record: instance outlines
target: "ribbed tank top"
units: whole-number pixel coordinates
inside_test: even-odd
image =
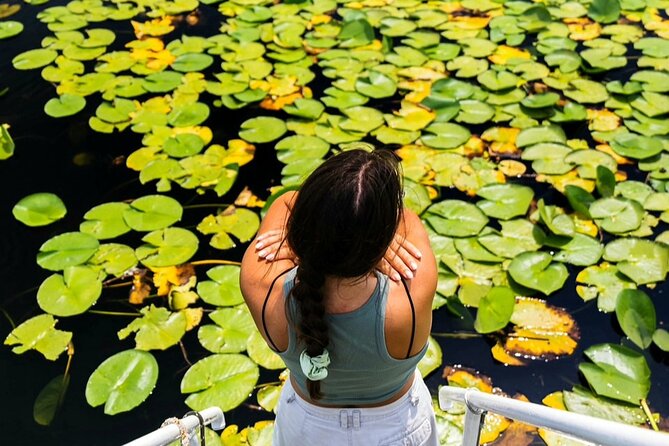
[[[376,288],[367,302],[353,312],[325,315],[329,330],[329,344],[328,349],[331,362],[328,368],[328,376],[321,382],[321,392],[323,396],[319,403],[344,406],[379,403],[388,399],[397,393],[404,385],[415,370],[416,366],[427,350],[427,344],[417,355],[404,359],[396,359],[390,356],[386,346],[384,328],[387,298],[389,291],[389,278],[385,275],[375,271],[377,279]],[[295,332],[290,323],[288,328],[289,340],[287,349],[279,354],[286,364],[303,394],[308,395],[305,376],[300,367],[299,357],[304,347],[298,344]],[[287,273],[283,289],[285,299],[289,294],[295,281],[296,268]],[[296,304],[292,298],[288,308],[290,320],[298,320]]]

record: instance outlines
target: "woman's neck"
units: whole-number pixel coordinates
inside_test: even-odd
[[[323,287],[323,291],[325,296],[325,307],[327,313],[344,313],[354,311],[368,301],[375,289],[377,284],[377,278],[373,271],[362,276],[354,278],[345,278],[333,276],[327,276]]]

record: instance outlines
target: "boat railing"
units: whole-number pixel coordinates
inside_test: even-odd
[[[541,405],[482,392],[472,388],[468,389],[451,386],[442,386],[439,391],[439,405],[442,410],[448,410],[454,401],[465,405],[465,416],[462,446],[478,446],[485,413],[490,412],[537,427],[555,431],[572,438],[604,446],[669,446],[669,434],[664,433],[594,417],[557,409]]]
[[[205,426],[211,426],[212,429],[219,430],[225,428],[225,418],[221,409],[217,407],[210,407],[197,413],[190,412],[180,419],[175,418],[171,418],[165,421],[162,427],[130,442],[123,446],[160,446],[167,445],[175,441],[180,441],[182,445],[193,446],[200,445],[198,434],[198,427],[201,433]]]

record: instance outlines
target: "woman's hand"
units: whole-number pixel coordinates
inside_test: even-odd
[[[410,280],[414,278],[414,273],[418,268],[418,262],[422,256],[421,252],[411,243],[404,237],[396,234],[384,256],[377,266],[377,269],[393,280],[398,282],[403,278]]]
[[[273,229],[261,234],[256,239],[255,248],[259,257],[270,262],[280,260],[288,260],[295,261],[295,256],[285,240],[285,237],[283,229]]]

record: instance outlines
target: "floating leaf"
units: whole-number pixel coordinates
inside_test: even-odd
[[[197,292],[204,301],[212,305],[219,306],[232,306],[237,305],[243,302],[243,297],[241,293],[239,281],[239,266],[231,265],[224,265],[211,268],[207,271],[207,276],[212,280],[200,282],[197,287]]]
[[[487,223],[488,219],[482,211],[474,205],[460,200],[445,200],[429,207],[426,211],[425,218],[429,225],[442,235],[456,237],[464,237],[478,234]]]
[[[65,206],[61,199],[56,195],[51,193],[35,193],[27,196],[23,198],[13,207],[12,212],[15,218],[26,225],[31,227],[44,226],[61,219],[65,216],[67,211]]]
[[[127,203],[115,202],[99,205],[89,210],[84,216],[85,221],[80,224],[79,230],[84,233],[89,234],[100,240],[114,238],[129,232],[131,229],[126,223],[124,217],[125,211],[131,208]]]
[[[259,375],[258,367],[247,357],[239,354],[215,354],[198,361],[185,374],[181,383],[181,393],[192,393],[186,400],[186,404],[194,410],[202,410],[208,407],[217,406],[226,411],[233,409],[243,402],[253,390]]]
[[[45,113],[50,116],[56,118],[74,115],[83,109],[86,104],[86,100],[81,96],[68,94],[64,94],[57,98],[50,99],[45,105],[44,108]]]
[[[637,404],[646,397],[650,389],[650,370],[643,355],[623,346],[611,344],[599,344],[586,349],[584,353],[593,363],[581,363],[578,368],[598,395],[607,397],[617,400]]]
[[[105,403],[104,412],[108,415],[112,415],[130,410],[142,403],[151,393],[155,387],[158,377],[158,364],[154,357],[148,352],[136,350],[126,350],[112,356],[99,365],[89,378],[85,393],[88,404],[95,407]]]
[[[475,203],[487,216],[504,220],[508,220],[526,213],[532,200],[534,193],[530,187],[512,184],[497,184],[493,185],[487,185],[477,190],[476,194],[485,199]]]
[[[56,51],[49,49],[34,49],[21,53],[13,58],[12,61],[13,66],[18,70],[27,70],[44,67],[54,61],[58,55]]]
[[[545,235],[541,229],[527,220],[520,219],[499,222],[502,227],[501,234],[492,233],[480,235],[478,238],[479,243],[496,255],[506,258],[512,258],[526,251],[536,251],[541,247]]]
[[[616,306],[616,317],[624,333],[638,346],[643,349],[649,347],[652,341],[653,335],[656,329],[656,319],[655,308],[650,298],[643,291],[630,289],[626,290],[622,290],[618,296]]]
[[[21,354],[31,349],[36,350],[43,354],[46,359],[54,361],[65,351],[72,337],[72,333],[55,329],[57,321],[51,314],[42,314],[29,319],[13,329],[5,339],[4,345],[15,346],[12,351],[17,354]]]
[[[435,339],[431,335],[428,338],[428,345],[426,353],[417,365],[417,368],[423,377],[425,377],[441,366],[443,362],[441,348]]]
[[[214,234],[209,244],[218,249],[229,249],[237,246],[230,236],[233,235],[241,242],[247,242],[255,235],[260,225],[260,221],[257,214],[247,209],[230,206],[216,216],[210,215],[204,218],[197,226],[197,230],[203,234]]]
[[[79,265],[87,261],[95,252],[99,246],[99,242],[93,236],[79,232],[69,232],[54,237],[46,241],[40,248],[37,258],[37,263],[43,268],[54,271],[62,270],[69,266]]]
[[[438,149],[452,149],[458,147],[467,142],[471,135],[468,129],[462,126],[455,124],[438,122],[430,125],[423,130],[428,134],[423,134],[421,138],[424,144],[430,147]]]
[[[562,391],[565,406],[571,412],[607,419],[613,421],[630,425],[645,425],[646,421],[646,416],[642,409],[637,405],[622,404],[607,398],[601,398],[582,388],[576,387],[572,392],[566,391]]]
[[[490,333],[501,329],[505,327],[509,321],[512,315],[515,303],[515,294],[510,288],[504,287],[494,287],[480,300],[474,327],[478,333]]]
[[[608,232],[616,234],[631,231],[638,228],[641,224],[644,213],[643,207],[638,202],[618,197],[612,197],[608,198],[604,198],[594,201],[589,207],[590,216],[594,219],[600,227]]]
[[[246,305],[241,305],[231,308],[223,308],[210,313],[209,316],[217,325],[205,325],[200,327],[198,331],[198,338],[202,346],[213,353],[239,353],[246,349],[248,340],[252,333],[256,330],[254,321]]]
[[[7,159],[13,155],[15,147],[15,145],[8,131],[9,126],[6,124],[0,124],[0,160],[4,160]]]
[[[17,35],[21,33],[24,28],[23,24],[17,21],[2,21],[0,24],[0,40],[9,38]]]
[[[645,159],[656,155],[663,150],[663,146],[660,140],[656,138],[644,137],[629,133],[623,133],[613,138],[615,139],[611,142],[611,146],[615,152],[622,156],[637,159]]]
[[[123,211],[123,218],[126,224],[135,231],[152,231],[167,227],[179,221],[182,216],[183,210],[179,202],[170,197],[159,195],[149,195],[137,199],[130,203],[130,207]],[[106,214],[117,210],[109,208],[104,210]]]
[[[198,239],[193,233],[185,229],[172,227],[151,232],[143,237],[142,241],[148,243],[137,248],[135,252],[137,257],[140,262],[149,267],[163,267],[176,265],[187,262],[197,251],[198,245]]]
[[[617,21],[620,15],[621,6],[620,5],[619,0],[593,0],[588,10],[588,17],[600,23],[612,23]]]
[[[101,268],[106,274],[120,277],[137,265],[137,259],[133,249],[125,245],[113,243],[101,245],[91,259],[89,259],[88,264]]]
[[[389,76],[377,71],[370,71],[367,77],[359,77],[355,84],[356,91],[364,95],[375,99],[389,97],[394,95],[397,87],[395,82]]]
[[[119,339],[123,340],[131,334],[136,333],[135,339],[136,345],[136,349],[141,350],[154,350],[152,349],[164,350],[179,342],[186,331],[186,319],[184,313],[180,312],[171,312],[165,308],[161,308],[150,305],[149,307],[145,307],[140,310],[143,316],[135,319],[123,329],[119,330],[118,335]]]
[[[97,271],[92,268],[80,266],[65,267],[63,275],[54,274],[45,279],[40,286],[37,293],[37,302],[44,311],[59,316],[70,316],[83,313],[87,310],[96,302],[102,291],[102,284]]]
[[[252,360],[262,367],[271,370],[285,369],[285,364],[279,355],[270,349],[267,343],[263,338],[259,331],[255,330],[248,339],[246,349],[249,356]]]
[[[527,252],[519,255],[514,258],[509,266],[508,271],[513,280],[526,287],[540,291],[547,295],[561,288],[568,277],[568,272],[564,264],[552,262],[552,256],[544,252]]]
[[[279,119],[271,117],[264,117],[260,117],[252,118],[242,123],[240,129],[239,136],[246,141],[253,143],[263,143],[275,140],[281,137],[287,130],[284,122]]]
[[[669,352],[669,331],[662,329],[657,329],[654,333],[652,337],[652,342],[665,352]]]

